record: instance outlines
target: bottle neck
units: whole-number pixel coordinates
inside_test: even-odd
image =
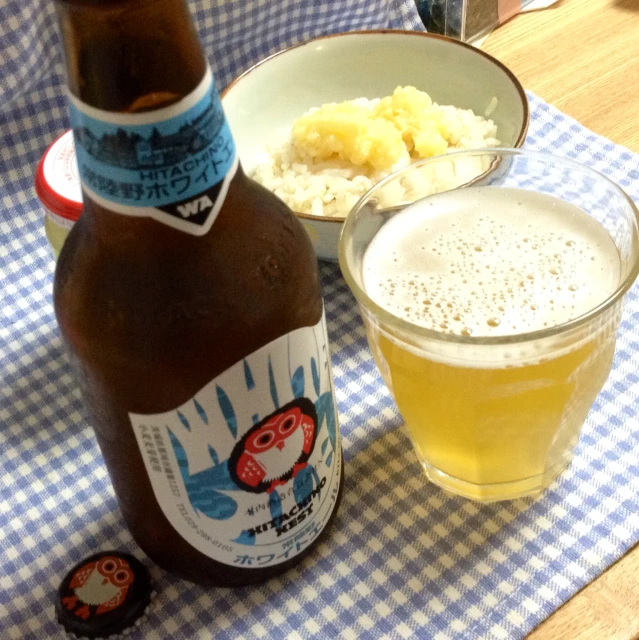
[[[56,0],[67,63],[71,113],[78,164],[84,192],[86,223],[101,240],[113,235],[118,243],[146,232],[163,242],[165,235],[181,244],[180,233],[196,236],[207,234],[224,203],[227,193],[245,178],[238,172],[235,146],[189,11],[184,0],[102,0]]]
[[[185,0],[58,0],[57,8],[68,72],[68,85],[72,94],[88,105],[108,111],[127,113],[156,109],[175,102],[192,92],[202,79],[206,69],[206,60],[200,45],[193,21]]]
[[[77,224],[83,225],[88,233],[86,240],[93,243],[97,243],[109,254],[126,254],[132,251],[139,253],[143,251],[158,258],[167,259],[174,254],[192,253],[199,250],[206,251],[208,234],[198,236],[186,233],[148,217],[122,215],[99,205],[84,193],[85,206],[81,218]],[[240,163],[230,181],[224,207],[228,209],[226,216],[222,215],[211,233],[219,233],[221,229],[220,224],[226,226],[233,223],[241,206],[248,179]]]

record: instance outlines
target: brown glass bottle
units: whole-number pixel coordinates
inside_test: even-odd
[[[300,223],[281,201],[245,176],[238,166],[225,194],[212,192],[223,204],[207,233],[193,233],[171,226],[171,219],[148,217],[141,208],[109,205],[108,190],[129,197],[135,184],[98,178],[78,155],[85,200],[85,212],[66,240],[56,268],[54,302],[58,322],[123,514],[133,536],[148,555],[166,569],[194,582],[224,586],[242,585],[264,580],[297,564],[319,542],[317,536],[297,553],[252,556],[252,561],[236,563],[237,549],[224,562],[197,548],[178,531],[157,499],[148,461],[132,424],[132,415],[156,415],[174,411],[184,405],[195,406],[203,420],[210,420],[194,397],[213,380],[276,339],[322,321],[323,307],[317,265],[310,242]],[[184,0],[57,0],[58,17],[66,56],[70,92],[88,113],[159,114],[191,95],[203,81],[208,67]],[[288,526],[306,527],[313,518],[313,500],[323,500],[315,482],[312,496],[290,508],[298,493],[270,488],[261,497],[271,528],[283,524],[282,515],[271,518],[280,498],[288,514]],[[171,137],[128,135],[143,162],[160,164],[176,150]],[[343,486],[343,466],[338,428],[333,440],[334,503],[330,514],[312,533],[325,532],[335,515]],[[143,174],[168,176],[165,188],[182,189],[188,180],[164,165],[163,174]],[[76,140],[95,152],[96,136],[74,123]],[[213,506],[215,518],[228,516],[228,500]],[[212,494],[230,496],[228,475]],[[210,456],[221,465],[231,466],[222,453],[213,451]],[[190,164],[182,160],[183,169],[208,156],[201,148]],[[316,368],[304,381],[306,391],[315,385]],[[153,185],[142,183],[136,194],[142,198]],[[272,406],[255,413],[254,422],[274,410]],[[151,443],[151,456],[159,456],[164,447]],[[293,515],[306,509],[306,524]],[[239,424],[235,437],[238,442],[246,428]],[[197,511],[196,525],[209,520]],[[248,487],[254,496],[263,485]],[[193,470],[187,464],[182,472],[188,476]],[[204,448],[216,449],[214,438]],[[223,517],[213,523],[218,528],[224,524]],[[247,412],[236,403],[235,413]],[[111,140],[126,134],[114,131]],[[318,431],[323,417],[316,415]],[[97,188],[107,189],[97,198]],[[314,452],[324,443],[316,441]]]

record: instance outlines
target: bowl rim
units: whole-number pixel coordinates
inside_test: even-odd
[[[529,102],[525,90],[516,76],[507,66],[496,58],[482,50],[472,45],[444,35],[426,32],[396,29],[374,29],[370,30],[357,30],[324,35],[300,42],[273,53],[254,64],[234,79],[220,92],[221,101],[233,87],[259,67],[276,57],[287,53],[297,48],[333,38],[353,36],[365,36],[387,34],[422,37],[440,40],[471,50],[475,53],[481,55],[494,65],[503,71],[513,84],[521,100],[523,111],[523,122],[515,143],[513,148],[517,149],[522,147],[527,135],[530,121],[530,111]],[[297,217],[304,220],[316,222],[343,224],[347,216],[328,216],[298,212],[294,212]]]

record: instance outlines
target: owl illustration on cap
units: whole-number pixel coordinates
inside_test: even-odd
[[[314,405],[308,398],[298,398],[284,406],[252,427],[235,446],[228,461],[230,475],[239,487],[253,493],[270,493],[296,476],[306,466],[314,448],[316,440],[317,413]]]
[[[120,637],[119,633],[127,633],[130,627],[138,624],[150,604],[153,591],[152,584],[147,569],[132,555],[116,550],[106,550],[89,556],[69,570],[59,586],[55,606],[57,620],[73,638],[97,638]]]
[[[73,591],[74,596],[67,596],[63,601],[67,608],[74,608],[75,615],[85,619],[91,614],[91,607],[95,607],[95,614],[100,615],[111,611],[119,606],[125,599],[129,588],[134,578],[133,571],[125,559],[114,556],[104,556],[96,561],[85,564],[76,571],[69,582],[69,589]]]

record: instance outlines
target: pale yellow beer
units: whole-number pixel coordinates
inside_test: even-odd
[[[510,498],[533,493],[550,483],[569,461],[587,413],[610,372],[621,305],[614,305],[588,325],[537,341],[534,333],[557,327],[589,313],[618,290],[622,272],[621,261],[615,242],[599,222],[572,204],[546,194],[520,189],[480,186],[438,194],[408,207],[382,227],[365,251],[362,264],[363,289],[373,302],[400,319],[440,334],[442,340],[413,335],[397,326],[382,322],[362,305],[363,315],[375,359],[405,421],[427,475],[438,484],[457,493],[482,500]],[[446,340],[447,336],[460,336],[463,342]],[[529,341],[520,339],[524,333],[532,335]]]
[[[579,432],[593,401],[606,379],[610,369],[615,345],[614,334],[602,332],[594,339],[558,358],[514,367],[463,367],[435,361],[412,353],[378,333],[373,345],[377,361],[385,360],[389,384],[394,389],[395,399],[408,427],[419,457],[425,464],[428,475],[447,488],[474,498],[504,497],[504,483],[513,497],[528,494],[549,483],[569,461],[569,453],[578,440]]]

